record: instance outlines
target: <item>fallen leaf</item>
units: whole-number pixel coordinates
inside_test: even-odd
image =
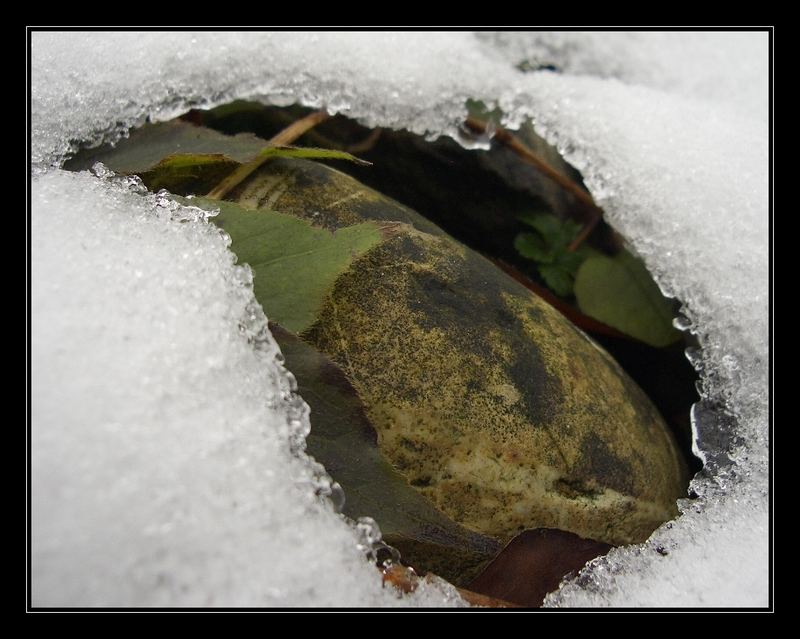
[[[149,124],[131,132],[130,136],[112,145],[104,145],[98,148],[82,150],[73,158],[65,162],[64,168],[68,170],[88,170],[97,162],[101,162],[114,172],[126,174],[140,174],[150,170],[167,157],[178,154],[203,155],[223,155],[239,163],[247,162],[257,155],[265,147],[266,141],[251,134],[243,133],[231,136],[204,127],[200,127],[177,120],[155,124]]]
[[[313,323],[325,299],[337,278],[357,258],[382,240],[382,225],[376,222],[363,222],[340,229],[333,233],[294,216],[263,209],[255,210],[245,208],[235,203],[201,198],[193,198],[186,203],[208,209],[218,208],[221,212],[211,220],[230,235],[233,248],[240,262],[248,263],[254,272],[254,289],[257,300],[268,300],[267,308],[271,319],[295,333],[301,333]]]
[[[660,347],[666,346],[680,339],[681,335],[672,325],[674,313],[670,302],[664,297],[647,270],[642,260],[624,250],[615,256],[593,255],[586,259],[577,271],[574,289],[579,308],[588,315],[633,337],[653,346]]]
[[[613,546],[602,542],[582,538],[572,533],[554,529],[538,529],[524,531],[511,540],[492,562],[468,585],[468,589],[487,596],[511,602],[526,607],[540,607],[547,593],[557,589],[564,576],[583,567],[589,560],[606,554]]]
[[[182,194],[205,193],[213,186],[217,184],[242,164],[222,154],[177,154],[166,157],[153,167],[139,175],[145,185],[154,192],[165,189],[175,194]]]

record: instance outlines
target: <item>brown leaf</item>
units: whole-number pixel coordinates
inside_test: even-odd
[[[503,600],[526,607],[540,607],[546,594],[556,589],[564,576],[583,567],[587,561],[607,553],[613,547],[608,544],[583,538],[565,531],[544,528],[524,531],[515,537],[498,555],[468,586],[469,590],[494,598]]]

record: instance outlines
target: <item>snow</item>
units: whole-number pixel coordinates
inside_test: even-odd
[[[508,63],[516,64],[526,60],[531,64],[551,66],[566,74],[619,80],[628,85],[641,85],[684,96],[735,104],[736,108],[764,121],[767,116],[768,75],[766,71],[767,35],[742,32],[708,32],[697,34],[685,34],[665,32],[558,32],[537,35],[502,32],[478,34],[478,39],[495,49]]]
[[[33,476],[33,580],[35,605],[282,606],[312,605],[385,606],[400,603],[358,549],[354,532],[316,492],[331,488],[299,450],[293,457],[289,445],[309,424],[304,404],[291,396],[292,381],[277,361],[278,349],[254,300],[250,267],[234,266],[226,237],[206,222],[198,209],[178,207],[154,195],[142,197],[128,179],[100,181],[92,175],[53,171],[33,183],[33,405],[32,454]],[[435,603],[459,603],[451,592],[440,590]],[[423,605],[435,590],[429,588],[412,599]]]
[[[693,358],[702,371],[704,402],[695,409],[696,449],[709,463],[691,487],[699,498],[681,502],[682,517],[658,530],[645,545],[615,550],[563,585],[546,603],[559,606],[764,606],[768,600],[768,483],[767,42],[766,33],[518,33],[514,34],[410,33],[36,33],[32,45],[33,260],[32,321],[33,603],[39,605],[448,605],[461,601],[436,585],[403,600],[386,590],[357,547],[357,532],[315,494],[330,482],[302,453],[302,436],[309,424],[253,301],[247,272],[234,266],[224,238],[191,209],[170,209],[161,198],[139,194],[137,185],[56,168],[75,145],[116,138],[146,119],[165,120],[192,106],[210,106],[238,98],[327,106],[371,125],[402,127],[430,136],[455,135],[468,97],[500,105],[511,127],[528,116],[582,173],[608,217],[644,258],[664,290],[685,302],[684,313],[703,350]],[[522,73],[513,66],[524,59],[562,70]]]

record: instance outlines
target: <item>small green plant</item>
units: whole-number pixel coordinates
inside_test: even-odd
[[[643,261],[624,248],[612,256],[608,256],[584,244],[577,247],[572,245],[582,228],[572,220],[562,220],[550,213],[529,213],[517,218],[535,231],[519,233],[515,239],[514,246],[522,256],[535,262],[539,274],[548,288],[562,298],[574,298],[574,303],[581,312],[636,339],[657,347],[663,347],[675,342],[680,336],[672,325],[673,305],[663,296],[647,270]]]
[[[517,218],[535,231],[520,233],[516,236],[514,244],[517,251],[524,257],[536,262],[538,272],[548,287],[559,296],[564,297],[572,296],[576,274],[581,264],[588,256],[590,249],[581,246],[570,252],[569,247],[582,228],[572,220],[562,221],[554,215],[546,213],[530,213]]]

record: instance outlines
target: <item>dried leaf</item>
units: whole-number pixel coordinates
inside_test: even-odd
[[[583,567],[587,561],[607,553],[613,547],[606,543],[585,539],[569,532],[553,529],[538,529],[525,531],[516,536],[481,573],[467,586],[472,591],[527,607],[540,607],[546,594],[555,590],[564,576]]]

